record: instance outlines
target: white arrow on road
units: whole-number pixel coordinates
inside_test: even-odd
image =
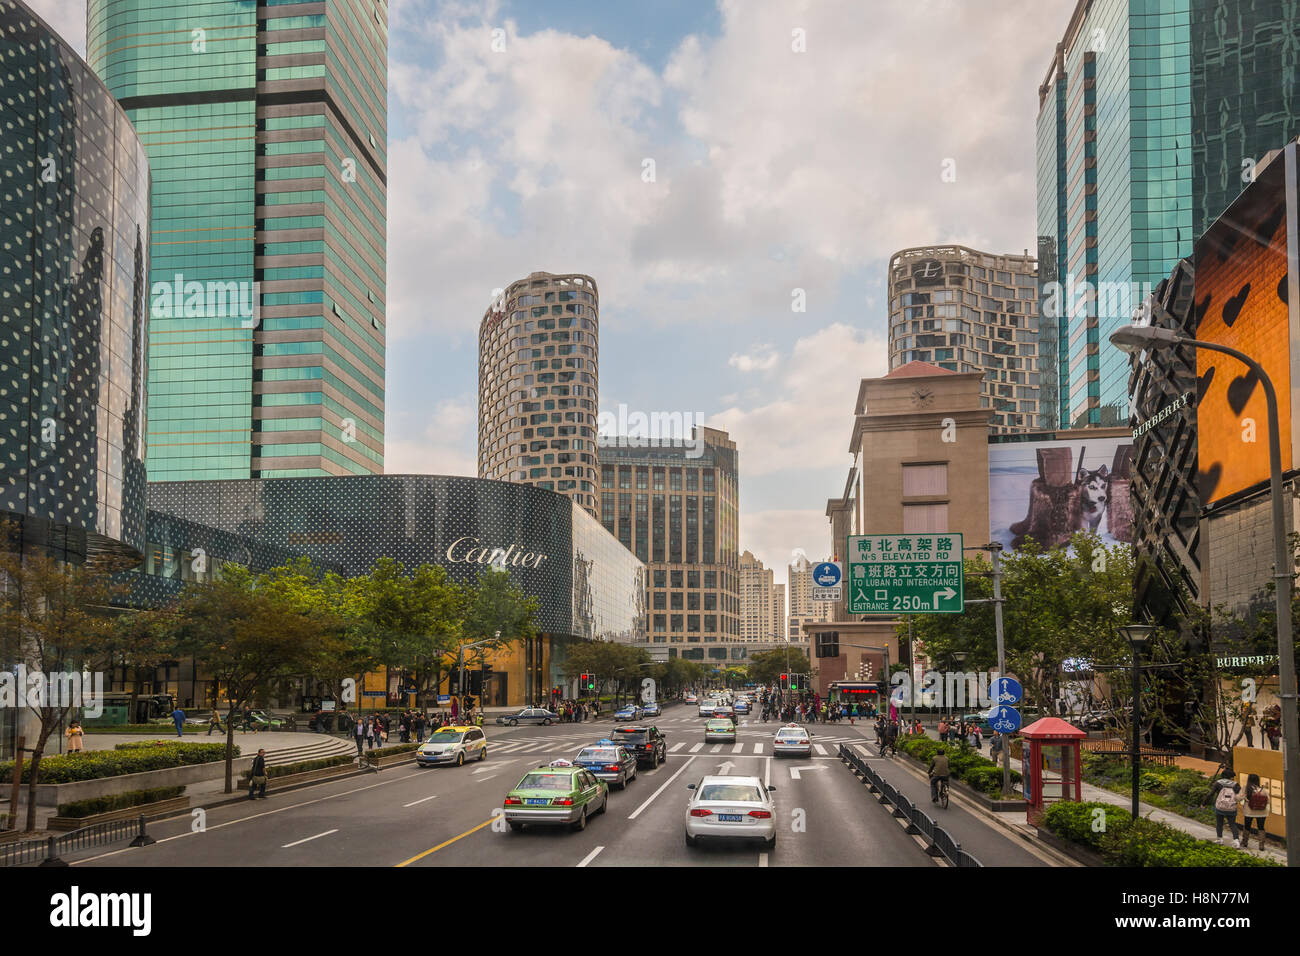
[[[937,608],[940,602],[940,598],[942,598],[950,600],[956,596],[957,592],[949,586],[944,589],[933,593],[935,607]]]
[[[827,769],[825,765],[815,765],[802,768],[790,767],[791,779],[796,780],[801,779],[800,774],[815,771],[821,771]]]
[[[489,772],[494,772],[498,769],[514,762],[513,760],[508,760],[504,761],[494,761],[493,765],[480,767],[472,771],[472,776]]]
[[[735,764],[729,760],[719,765],[719,769],[724,774],[728,774],[734,768]]]

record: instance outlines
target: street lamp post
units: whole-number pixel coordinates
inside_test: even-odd
[[[1280,434],[1277,398],[1273,383],[1264,369],[1256,360],[1233,348],[1184,336],[1175,330],[1144,325],[1130,325],[1117,330],[1108,338],[1113,345],[1127,352],[1173,348],[1185,346],[1219,352],[1236,358],[1257,374],[1265,394],[1268,421],[1270,482],[1274,553],[1274,566],[1279,672],[1279,695],[1282,707],[1284,775],[1284,788],[1289,810],[1284,816],[1288,866],[1300,867],[1300,813],[1294,812],[1288,801],[1300,799],[1300,724],[1297,713],[1297,689],[1291,609],[1294,572],[1294,562],[1288,551],[1288,517],[1283,497]]]
[[[493,639],[484,640],[467,644],[463,644],[458,647],[457,663],[458,675],[457,685],[459,705],[459,719],[463,720],[465,713],[465,695],[464,681],[465,677],[464,662],[464,651],[499,641],[501,632],[497,630]]]
[[[1141,677],[1140,650],[1146,645],[1155,629],[1151,625],[1132,624],[1116,628],[1129,641],[1132,652],[1131,676],[1132,682],[1132,728],[1130,749],[1131,775],[1132,818],[1137,819],[1139,815],[1140,741],[1141,713],[1140,707]]]

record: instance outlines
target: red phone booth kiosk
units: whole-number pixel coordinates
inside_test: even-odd
[[[1022,782],[1027,803],[1027,819],[1032,826],[1041,823],[1046,806],[1057,801],[1079,801],[1082,785],[1079,741],[1086,738],[1086,733],[1056,717],[1045,717],[1022,729]]]

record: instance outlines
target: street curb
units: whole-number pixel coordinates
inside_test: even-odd
[[[272,789],[268,786],[268,799],[272,793],[288,793],[298,790],[372,773],[378,771],[351,769],[338,774],[309,781],[305,781],[280,788]],[[168,816],[158,818],[160,821],[190,814],[196,809],[201,809],[205,810],[249,802],[248,794],[241,794],[227,796],[212,802],[195,805],[186,811]]]

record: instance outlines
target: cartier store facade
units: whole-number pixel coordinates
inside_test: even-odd
[[[409,569],[424,563],[443,565],[452,579],[467,584],[488,566],[506,570],[523,593],[538,599],[537,640],[488,660],[495,679],[487,703],[510,706],[549,699],[552,687],[568,685],[564,648],[577,638],[645,642],[644,565],[569,497],[533,486],[458,476],[382,475],[149,483],[150,537],[146,552],[160,556],[146,567],[176,568],[173,578],[147,582],[155,601],[182,587],[187,554],[200,547],[208,554],[227,552],[229,540],[255,542],[269,553],[304,555],[347,576],[366,574],[381,557],[396,559]]]

